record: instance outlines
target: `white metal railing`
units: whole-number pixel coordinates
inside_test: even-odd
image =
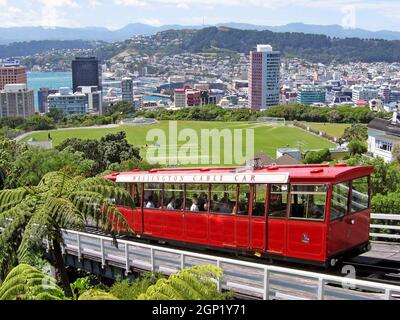
[[[82,258],[93,259],[101,261],[102,265],[110,264],[124,269],[128,272],[133,268],[169,274],[194,265],[215,265],[224,270],[224,275],[218,284],[219,290],[224,289],[266,300],[283,298],[288,299],[307,299],[311,300],[338,299],[358,300],[363,299],[394,299],[400,297],[400,286],[386,284],[344,277],[267,265],[227,258],[162,247],[140,243],[134,241],[118,240],[118,248],[113,246],[111,237],[68,230],[63,232],[64,242],[64,249],[66,253]]]
[[[378,223],[371,223],[370,227],[371,229],[370,236],[375,238],[384,239],[391,239],[400,240],[400,214],[384,214],[372,213],[371,216],[371,220],[378,220]],[[373,231],[373,229],[380,231],[397,231],[398,234],[390,234],[381,232]],[[392,222],[398,222],[398,225],[393,225],[389,223]],[[389,222],[387,225],[385,222]]]

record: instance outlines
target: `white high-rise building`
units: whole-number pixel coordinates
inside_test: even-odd
[[[7,117],[21,117],[26,118],[34,115],[35,111],[34,106],[34,94],[33,90],[29,90],[26,84],[5,84],[4,90],[0,91],[0,118]]]
[[[354,85],[352,92],[352,98],[353,102],[356,102],[360,100],[368,101],[379,98],[379,90],[375,88],[371,87],[355,86]]]
[[[257,51],[250,52],[250,61],[248,81],[249,81],[249,108],[255,111],[259,110],[263,110],[273,106],[279,105],[280,85],[280,73],[281,55],[279,51],[274,51],[271,45],[257,45]]]

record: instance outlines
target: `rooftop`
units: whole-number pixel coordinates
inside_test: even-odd
[[[237,175],[247,174],[253,176],[262,175],[288,175],[289,181],[298,179],[305,180],[325,182],[334,181],[338,182],[359,177],[366,176],[374,172],[373,166],[349,166],[342,164],[333,166],[325,165],[296,165],[274,166],[268,166],[257,170],[247,167],[206,168],[177,168],[155,169],[148,171],[133,171],[129,172],[115,173],[105,176],[106,179],[117,181],[139,181],[143,182],[178,181],[182,181],[185,183],[199,183],[197,180],[188,182],[183,178],[187,176],[194,176],[213,177],[202,181],[207,182],[215,181],[214,177],[225,176],[233,177]]]
[[[390,135],[400,137],[400,114],[398,117],[397,115],[398,122],[395,123],[393,120],[389,120],[378,118],[373,119],[368,125],[368,129],[373,129],[385,132],[387,134],[385,135]]]

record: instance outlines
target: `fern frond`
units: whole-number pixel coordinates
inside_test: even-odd
[[[14,212],[12,221],[8,223],[0,235],[0,246],[2,249],[0,252],[0,279],[4,279],[9,270],[14,266],[17,261],[17,257],[16,252],[20,245],[24,232],[26,226],[29,222],[31,218],[36,207],[27,205],[30,203],[23,202],[16,210],[10,209]]]
[[[219,279],[223,274],[222,270],[214,266],[194,266],[196,267],[189,268],[172,275],[167,279],[160,279],[155,285],[151,286],[147,289],[146,293],[139,296],[139,299],[144,300],[211,300],[224,298],[224,295],[219,293],[216,285],[214,281]]]
[[[44,274],[32,266],[24,264],[21,264],[11,270],[2,284],[0,288],[0,300],[29,299],[63,299],[64,295],[63,291],[56,284],[54,279]]]
[[[76,189],[77,191],[82,190],[86,190],[94,186],[103,186],[118,187],[118,184],[110,180],[102,178],[103,177],[91,177],[93,178],[88,178],[82,181],[77,185]]]
[[[28,190],[24,188],[17,188],[19,189],[5,190],[0,191],[0,212],[7,210],[8,209],[2,209],[3,207],[6,208],[12,204],[20,202],[29,194]]]
[[[93,219],[100,228],[106,232],[112,232],[114,228],[118,231],[123,230],[129,231],[129,225],[126,219],[109,199],[100,194],[96,192],[90,191],[80,191],[71,193],[69,198],[76,207],[83,215],[86,219],[89,217]]]
[[[80,300],[118,300],[116,297],[109,293],[95,289],[91,289],[86,291],[77,299]]]

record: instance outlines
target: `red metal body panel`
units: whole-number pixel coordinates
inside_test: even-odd
[[[161,239],[168,239],[180,242],[191,243],[212,247],[246,250],[250,252],[259,252],[286,257],[325,263],[328,258],[344,252],[369,241],[370,210],[350,215],[341,220],[329,221],[330,186],[327,198],[325,221],[316,221],[282,218],[259,217],[205,213],[195,213],[184,211],[171,211],[159,209],[138,208],[121,210],[134,232],[140,235],[142,234]],[[353,167],[341,166],[331,167],[323,165],[313,165],[309,166],[290,166],[272,167],[254,171],[263,173],[271,171],[289,173],[289,184],[322,184],[331,185],[369,175],[373,172],[373,167]],[[164,169],[150,171],[145,174],[151,175],[158,172],[185,175],[185,173],[211,172],[215,174],[219,173],[234,172],[238,168],[202,169],[190,169]],[[104,178],[115,181],[118,175],[131,175],[135,172],[113,174]]]
[[[184,234],[185,230],[184,217],[183,213],[179,211],[162,211],[161,213],[163,216],[163,232],[162,236],[159,237],[163,238],[170,239],[184,240]],[[146,210],[144,210],[144,211],[146,215]]]
[[[326,261],[326,222],[316,222],[293,220],[288,220],[287,226],[286,249],[285,255],[289,257],[317,261]]]
[[[142,218],[142,209],[140,208],[135,208],[132,210],[131,208],[132,213],[131,216],[133,216],[133,221],[131,222],[128,218],[128,221],[130,225],[132,230],[136,233],[140,234],[144,232],[143,228],[144,224],[144,222]]]
[[[250,239],[250,248],[254,250],[258,250],[263,252],[266,250],[267,236],[266,219],[264,218],[265,217],[261,218],[252,217],[251,222],[251,235],[249,241]]]
[[[281,255],[286,255],[286,235],[287,219],[275,219],[269,218],[267,225],[267,232],[268,236],[267,241],[267,252],[272,254]]]
[[[229,248],[236,248],[235,233],[235,217],[225,215],[209,214],[209,244],[212,246],[222,247]]]
[[[207,244],[209,240],[208,231],[208,221],[209,221],[207,213],[198,213],[184,212],[184,236],[182,240],[188,242],[203,244]]]
[[[250,235],[250,226],[249,217],[247,216],[236,216],[234,217],[235,221],[235,243],[237,247],[237,248],[244,249],[248,249],[249,247]]]

